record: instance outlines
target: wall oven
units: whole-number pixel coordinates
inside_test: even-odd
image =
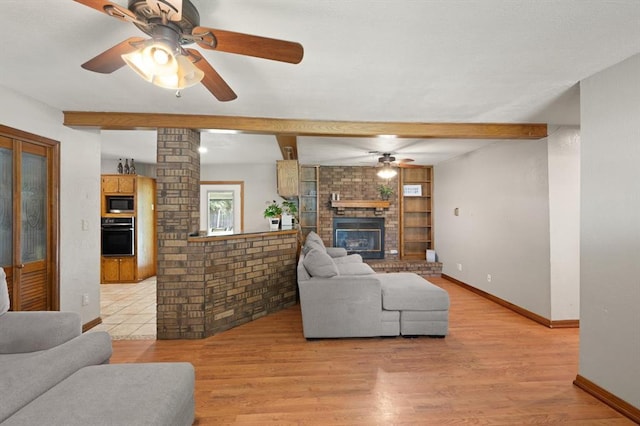
[[[134,256],[135,252],[135,217],[103,217],[101,221],[101,236],[102,256]]]

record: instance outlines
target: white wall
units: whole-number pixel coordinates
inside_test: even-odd
[[[61,145],[60,232],[60,300],[61,310],[80,312],[84,324],[100,316],[99,292],[100,272],[100,141],[99,134],[95,132],[73,130],[62,125],[63,113],[6,88],[0,86],[0,124],[59,141]],[[88,306],[82,306],[82,297],[85,293],[89,295],[90,302]],[[86,220],[86,231],[81,225]]]
[[[548,145],[549,198],[550,234],[550,262],[551,320],[573,320],[579,318],[580,262],[580,220],[580,129],[576,127],[549,128]]]
[[[280,203],[283,200],[277,193],[276,162],[270,164],[243,164],[205,165],[201,166],[201,181],[244,181],[244,232],[268,231],[268,225],[262,214],[268,201],[275,200]]]
[[[550,261],[548,167],[547,140],[534,141],[502,141],[435,166],[434,188],[435,230],[435,247],[439,260],[443,262],[443,273],[546,318],[550,318]],[[459,216],[454,215],[454,208],[459,208]],[[458,271],[457,264],[462,264],[462,271]],[[491,273],[491,283],[486,279]]]
[[[640,161],[640,54],[581,82],[581,168],[581,300],[580,357],[579,374],[636,407],[640,407],[640,369],[638,365],[640,358],[640,204],[639,165]]]
[[[149,164],[143,163],[136,161],[135,165],[136,169],[136,174],[142,176],[150,177],[155,179],[157,176],[157,164]],[[101,161],[101,174],[117,174],[117,166],[119,162],[118,159],[106,159],[102,158]]]

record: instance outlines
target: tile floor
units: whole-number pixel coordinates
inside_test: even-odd
[[[109,332],[113,340],[133,340],[137,339],[146,340],[156,338],[156,277],[152,277],[139,283],[131,284],[100,284],[101,304],[101,313],[102,323],[92,329],[92,331],[100,330]]]

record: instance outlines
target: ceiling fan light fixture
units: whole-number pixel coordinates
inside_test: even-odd
[[[189,59],[182,55],[175,57],[175,60],[178,65],[175,73],[164,75],[156,75],[151,83],[167,89],[178,90],[193,86],[194,85],[199,83],[204,77],[204,72],[197,68]]]
[[[396,176],[397,172],[389,163],[385,163],[381,169],[377,172],[378,177],[385,179],[390,179]]]
[[[145,80],[160,87],[174,90],[178,90],[193,86],[201,81],[204,77],[204,73],[199,69],[185,56],[174,52],[164,43],[155,41],[150,44],[130,53],[121,55],[126,64]]]

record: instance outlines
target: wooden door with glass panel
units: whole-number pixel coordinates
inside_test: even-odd
[[[57,204],[54,190],[58,187],[51,169],[55,166],[56,147],[49,144],[35,143],[26,140],[0,135],[0,264],[6,271],[12,310],[18,311],[29,310],[59,310],[57,283],[57,244],[54,221]],[[7,128],[0,128],[4,135]]]

